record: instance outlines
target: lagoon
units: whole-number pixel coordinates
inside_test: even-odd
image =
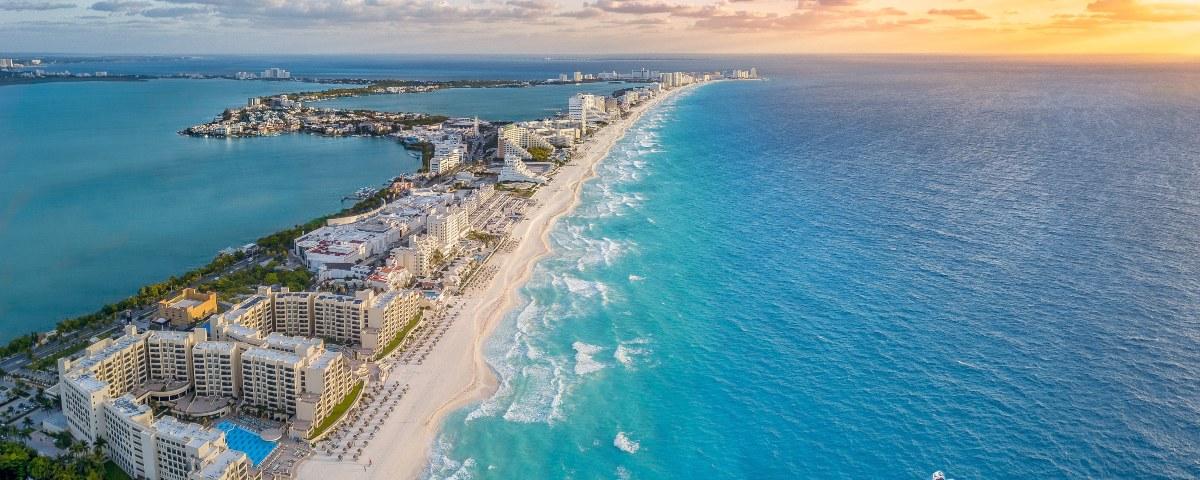
[[[390,177],[419,169],[420,159],[391,140],[298,135],[245,139],[208,139],[177,136],[178,129],[207,120],[227,107],[243,104],[247,97],[297,90],[319,89],[320,85],[297,83],[240,82],[225,80],[157,80],[145,82],[52,83],[3,87],[0,95],[0,223],[0,341],[52,327],[59,319],[90,312],[135,292],[137,288],[206,263],[222,248],[247,243],[266,234],[340,209],[342,197],[363,186],[380,184]]]

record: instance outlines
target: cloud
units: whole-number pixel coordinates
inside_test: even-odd
[[[1095,0],[1087,5],[1084,13],[1072,15],[1068,14],[1053,15],[1049,23],[1032,27],[1037,30],[1072,32],[1085,32],[1098,29],[1141,23],[1154,23],[1200,21],[1200,5],[1188,5],[1176,3],[1144,3],[1137,0]]]
[[[147,1],[127,0],[104,0],[93,4],[89,7],[91,10],[114,13],[122,13],[131,15],[139,13],[153,6],[153,4]]]
[[[604,11],[590,7],[585,7],[585,8],[578,10],[562,12],[558,13],[557,16],[564,17],[582,19],[595,18],[604,16]]]
[[[1091,13],[1108,20],[1140,22],[1165,22],[1188,21],[1200,19],[1200,5],[1189,5],[1173,3],[1143,3],[1137,0],[1097,0],[1087,5],[1086,10]]]
[[[684,7],[677,5],[669,4],[661,2],[652,2],[640,0],[599,0],[589,6],[608,12],[628,14],[645,14],[670,13]]]
[[[209,8],[197,7],[160,7],[142,10],[140,14],[149,18],[185,18],[205,15],[210,13]]]
[[[988,16],[975,9],[932,9],[928,11],[929,15],[947,16],[959,20],[984,20],[989,18]]]
[[[668,19],[660,17],[640,17],[640,18],[621,20],[605,20],[606,24],[626,26],[657,26],[671,24]]]
[[[62,3],[42,2],[26,1],[19,0],[15,1],[8,1],[0,2],[0,11],[43,11],[60,9],[75,8],[77,5],[70,3]]]
[[[528,10],[551,11],[556,10],[558,6],[555,2],[548,0],[509,0],[505,4]]]
[[[911,27],[929,23],[930,19],[897,19],[908,14],[904,11],[890,7],[873,10],[850,8],[859,2],[847,0],[804,1],[796,12],[782,15],[772,12],[755,12],[745,11],[729,12],[719,8],[702,9],[693,11],[691,16],[699,19],[693,24],[693,28],[730,32],[813,31],[827,32],[844,31],[885,31]],[[677,12],[676,16],[688,16]]]
[[[488,23],[500,21],[527,22],[552,16],[559,6],[551,0],[508,0],[502,4],[488,2],[482,6],[455,5],[441,0],[173,0],[160,0],[177,7],[151,8],[151,3],[138,0],[104,0],[92,6],[95,10],[139,14],[153,18],[175,17],[179,18],[209,15],[233,21],[241,21],[256,25],[299,27],[312,25],[331,26],[353,24],[377,24],[402,22],[426,26],[469,22]]]
[[[799,0],[797,8],[801,9],[822,8],[852,7],[861,3],[861,0]]]

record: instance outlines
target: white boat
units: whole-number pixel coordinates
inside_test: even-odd
[[[944,472],[940,471],[936,471],[931,475],[931,480],[945,480]]]

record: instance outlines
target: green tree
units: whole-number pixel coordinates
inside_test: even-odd
[[[36,480],[44,480],[51,479],[55,473],[55,465],[49,458],[38,456],[40,457],[33,458],[29,463],[29,476]]]

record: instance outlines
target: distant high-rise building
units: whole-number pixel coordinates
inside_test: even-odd
[[[583,76],[581,72],[577,71],[573,73],[573,79],[575,82],[579,82],[583,80]]]
[[[290,72],[286,70],[280,68],[276,68],[272,67],[274,68],[269,68],[263,71],[261,77],[265,79],[290,79]]]

